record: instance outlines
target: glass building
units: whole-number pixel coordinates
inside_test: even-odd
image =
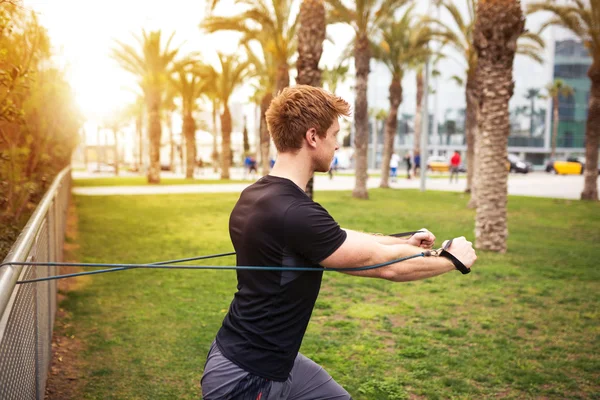
[[[574,89],[574,95],[567,97],[559,96],[559,122],[557,140],[557,148],[566,151],[575,148],[584,148],[585,130],[591,84],[587,72],[592,62],[588,50],[579,42],[572,40],[557,41],[555,48],[554,75],[555,79],[561,79]]]
[[[549,40],[550,45],[544,57],[546,62],[541,66],[530,60],[516,59],[513,74],[515,82],[515,90],[509,105],[510,115],[510,135],[508,141],[508,151],[521,157],[539,167],[543,166],[549,157],[551,149],[552,117],[552,100],[547,98],[546,86],[558,77],[576,90],[574,96],[559,99],[560,120],[557,139],[557,158],[584,153],[584,142],[590,87],[587,71],[592,61],[588,52],[579,41],[571,39],[555,41]],[[429,110],[428,149],[430,155],[448,156],[455,150],[466,151],[466,143],[464,130],[465,116],[464,86],[453,85],[443,76],[430,84],[431,91],[429,97]],[[403,80],[403,102],[398,113],[398,127],[395,142],[395,150],[400,156],[413,149],[414,131],[415,88],[413,75]],[[374,116],[379,109],[387,110],[389,106],[388,98],[389,73],[383,65],[371,63],[368,100]],[[369,157],[369,168],[379,168],[382,156],[385,121],[377,121],[373,117],[370,124]],[[446,76],[463,72],[453,70],[450,61],[443,61],[435,68],[445,72]],[[373,135],[376,126],[379,135]]]

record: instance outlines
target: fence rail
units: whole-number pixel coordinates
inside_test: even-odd
[[[18,280],[49,276],[56,274],[56,267],[36,267],[8,265],[0,268],[0,399],[11,400],[44,399],[46,382],[52,356],[51,341],[57,302],[57,281],[51,281],[20,285],[15,284]],[[63,261],[63,245],[71,182],[70,166],[59,173],[3,262],[38,262]]]

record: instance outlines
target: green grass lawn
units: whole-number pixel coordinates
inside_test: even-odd
[[[72,185],[82,187],[105,186],[144,186],[149,185],[145,176],[128,176],[126,177],[113,177],[89,178],[74,179]],[[160,185],[181,185],[204,184],[219,184],[242,183],[250,183],[250,180],[231,180],[209,179],[194,179],[172,178],[161,178]]]
[[[594,398],[600,395],[600,343],[599,339],[600,279],[600,208],[599,203],[519,197],[509,198],[509,252],[505,255],[482,252],[470,276],[456,272],[420,282],[398,283],[327,273],[301,351],[325,367],[357,400],[478,398]],[[199,383],[207,352],[235,291],[235,274],[231,271],[134,270],[88,277],[60,304],[69,316],[66,324],[57,324],[60,334],[78,337],[86,348],[80,355],[82,399],[199,399]],[[232,250],[227,229],[229,214],[238,196],[231,194],[110,197],[75,197],[79,220],[78,259],[84,262],[145,263]],[[474,211],[466,209],[467,197],[459,193],[370,190],[371,201],[353,200],[348,192],[317,193],[318,199],[345,228],[390,233],[427,227],[441,239],[462,235],[473,241]],[[236,261],[231,257],[214,262],[229,266]]]

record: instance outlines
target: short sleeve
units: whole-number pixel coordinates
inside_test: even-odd
[[[333,253],[343,244],[346,239],[347,234],[323,207],[317,203],[309,202],[292,205],[287,211],[284,221],[284,232],[286,245],[299,254],[313,263],[318,264]]]

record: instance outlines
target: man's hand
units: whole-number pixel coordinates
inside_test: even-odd
[[[477,258],[471,242],[467,241],[465,237],[454,238],[450,246],[446,251],[450,253],[460,261],[469,269],[475,262]],[[445,247],[447,240],[443,243],[442,247]]]
[[[418,232],[413,235],[407,240],[407,244],[408,244],[426,249],[432,249],[434,243],[436,238],[431,232],[424,228],[423,228]]]

